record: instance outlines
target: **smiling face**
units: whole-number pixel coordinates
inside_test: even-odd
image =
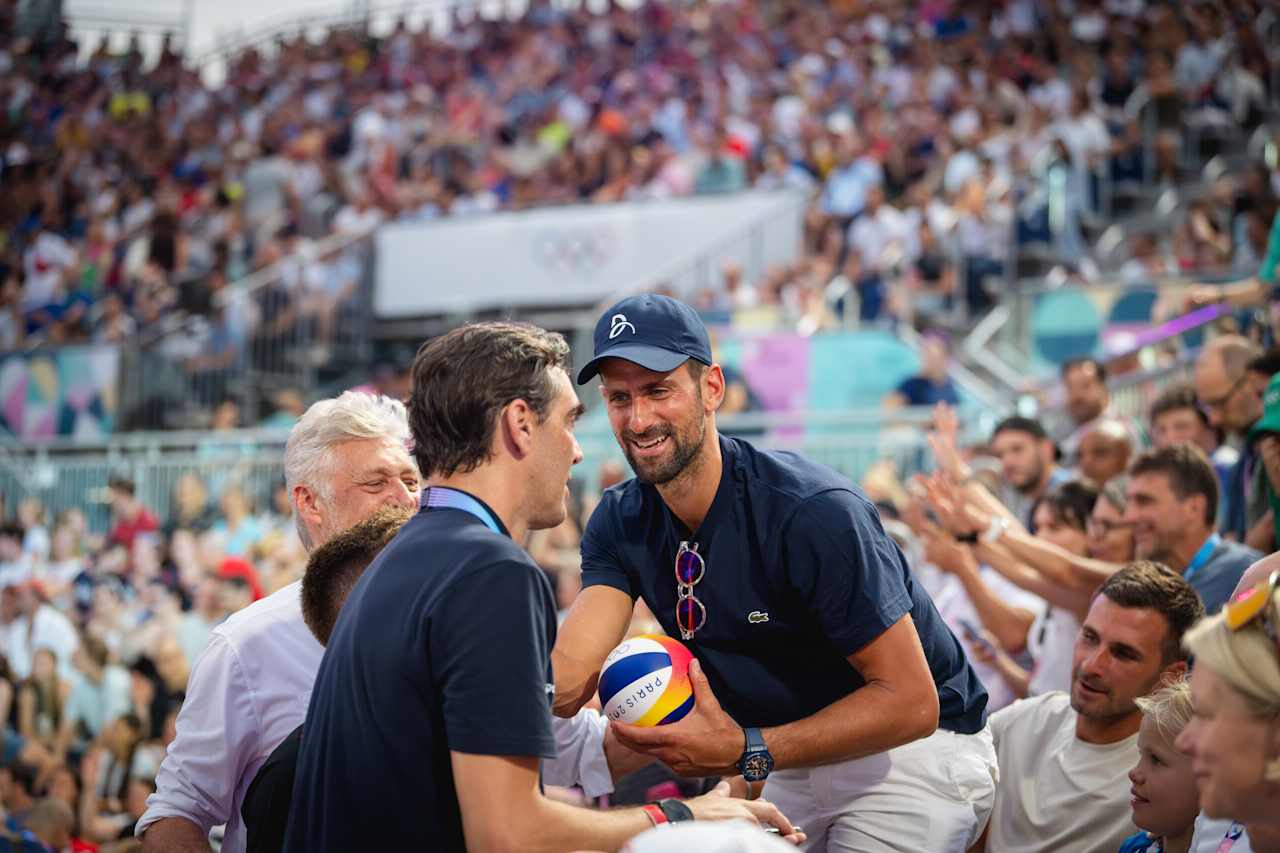
[[[1138,734],[1139,759],[1129,774],[1131,785],[1131,805],[1134,823],[1141,828],[1159,837],[1180,836],[1193,824],[1199,811],[1199,795],[1194,781],[1191,759],[1176,748],[1173,741],[1162,732],[1153,717],[1145,715]]]
[[[1107,499],[1099,498],[1095,504],[1089,520],[1088,529],[1087,555],[1093,558],[1114,563],[1125,563],[1134,559],[1134,538],[1132,526],[1126,521],[1122,512]]]
[[[1276,755],[1277,734],[1274,719],[1260,717],[1251,712],[1242,694],[1203,663],[1193,668],[1191,679],[1193,717],[1176,740],[1176,746],[1190,756],[1195,781],[1199,787],[1201,807],[1209,817],[1228,818],[1244,822],[1274,815],[1274,803],[1265,793],[1275,785],[1264,781],[1266,766]]]
[[[723,399],[723,376],[718,366],[704,368],[695,379],[688,362],[667,373],[656,373],[624,359],[610,358],[601,365],[601,387],[614,434],[637,478],[642,482],[658,485],[669,483],[696,466],[708,441],[707,421]]]
[[[325,473],[327,489],[320,490],[300,484],[294,487],[295,506],[312,539],[311,546],[316,548],[337,533],[349,528],[385,506],[416,507],[420,485],[417,468],[404,447],[397,442],[378,439],[352,439],[329,448],[329,465]]]
[[[1132,476],[1128,485],[1128,502],[1125,519],[1132,524],[1137,558],[1168,562],[1175,559],[1185,540],[1189,538],[1199,542],[1207,536],[1203,495],[1190,495],[1180,500],[1167,473],[1148,472]]]

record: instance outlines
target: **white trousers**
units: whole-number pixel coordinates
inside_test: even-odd
[[[808,835],[803,850],[869,853],[962,853],[978,839],[985,828],[994,804],[998,767],[989,726],[975,735],[962,735],[940,729],[927,738],[875,755],[809,769],[780,770],[770,775],[762,794]]]

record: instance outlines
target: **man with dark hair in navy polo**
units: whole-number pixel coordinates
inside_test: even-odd
[[[554,652],[557,714],[570,715],[594,694],[602,661],[625,634],[635,599],[641,596],[667,632],[687,644],[697,659],[690,669],[696,706],[678,723],[648,729],[613,723],[620,742],[658,758],[683,775],[743,774],[750,781],[765,781],[764,793],[805,830],[811,849],[862,851],[962,851],[979,838],[994,802],[996,760],[985,712],[987,693],[864,495],[843,476],[792,453],[770,452],[718,434],[714,417],[725,391],[721,367],[713,362],[707,331],[694,309],[666,296],[642,295],[625,299],[605,312],[596,328],[594,357],[578,374],[580,384],[599,374],[612,429],[637,477],[605,492],[582,539],[582,590],[561,628]]]
[[[550,706],[553,690],[549,657],[556,630],[556,610],[549,582],[521,545],[530,530],[554,527],[565,520],[570,470],[582,457],[573,430],[582,409],[564,367],[569,350],[562,336],[520,324],[487,323],[461,327],[425,345],[415,360],[408,412],[416,462],[429,487],[421,508],[362,574],[339,613],[317,676],[302,736],[284,849],[296,853],[349,853],[353,851],[521,851],[613,850],[655,823],[676,819],[755,819],[771,823],[796,841],[801,839],[775,806],[729,798],[722,791],[691,800],[602,813],[550,801],[539,790],[539,758],[555,757]]]

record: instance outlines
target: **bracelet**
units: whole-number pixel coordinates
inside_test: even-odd
[[[1009,520],[1001,516],[993,516],[990,524],[982,536],[982,540],[988,544],[995,544],[1004,534],[1009,529],[1010,525]]]
[[[662,809],[656,804],[647,804],[642,806],[642,809],[651,822],[655,827],[662,824],[668,823],[668,818]]]
[[[975,531],[971,531],[964,534],[956,534],[954,538],[958,542],[962,544],[975,545],[978,543],[978,533]]]
[[[666,820],[670,822],[693,821],[694,817],[692,812],[686,804],[680,800],[672,798],[658,800],[657,807],[661,810],[664,815]]]

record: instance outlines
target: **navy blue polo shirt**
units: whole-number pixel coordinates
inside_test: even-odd
[[[449,751],[473,754],[555,757],[551,720],[553,680],[549,657],[555,639],[556,611],[550,582],[522,548],[464,510],[441,508],[423,510],[406,524],[361,577],[343,607],[319,669],[305,724],[284,850],[296,853],[367,850],[466,850]]]
[[[633,479],[606,491],[588,524],[582,540],[582,586],[606,585],[643,599],[669,635],[680,637],[674,614],[677,597],[674,562],[681,540],[695,541],[707,567],[694,592],[707,609],[706,623],[687,644],[702,664],[719,702],[740,726],[779,726],[807,717],[860,688],[865,682],[847,660],[908,613],[912,616],[938,690],[941,728],[965,734],[983,729],[988,694],[923,588],[913,580],[901,551],[883,529],[876,509],[850,481],[832,470],[792,453],[759,450],[742,441],[720,436],[723,474],[710,510],[696,533],[688,532],[666,506],[655,488]]]

